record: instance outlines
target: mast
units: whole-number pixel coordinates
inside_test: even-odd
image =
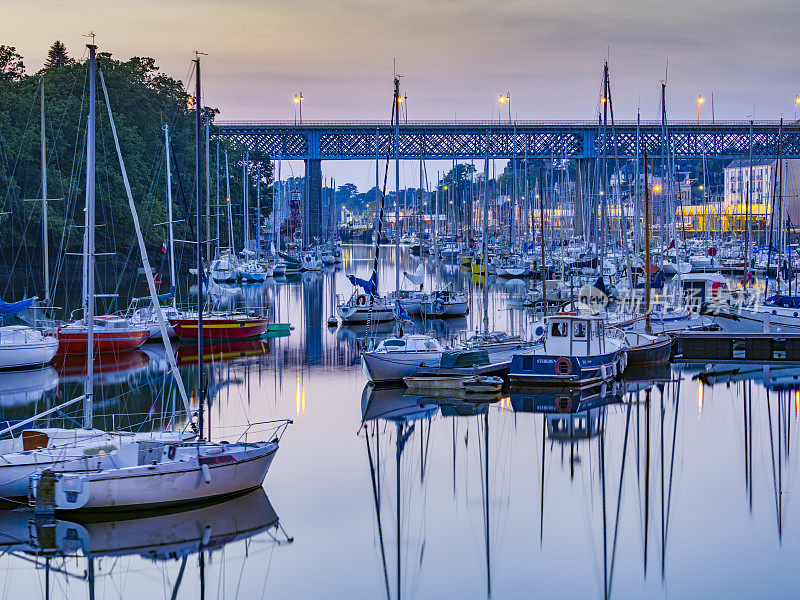
[[[753,119],[751,119],[749,133],[749,176],[746,215],[745,240],[744,251],[743,278],[746,282],[749,263],[749,253],[751,233],[752,187],[753,189]]]
[[[170,285],[177,287],[176,274],[174,256],[174,245],[173,214],[171,180],[170,145],[169,128],[168,124],[164,124],[164,130],[166,154],[166,176],[168,221],[169,243],[169,255]],[[176,307],[176,295],[174,294],[172,300],[173,309]]]
[[[250,240],[249,219],[249,184],[248,180],[249,152],[245,152],[242,168],[243,186],[244,222],[244,239],[243,248],[248,249]]]
[[[41,168],[42,206],[42,238],[43,258],[44,290],[46,303],[50,305],[49,261],[48,219],[47,194],[47,162],[46,147],[45,124],[45,102],[44,79],[42,74],[39,79],[41,92],[40,111],[41,137]]]
[[[203,295],[204,273],[202,254],[202,226],[203,220],[201,198],[201,147],[203,136],[201,114],[201,70],[199,53],[195,60],[196,65],[195,108],[196,116],[195,120],[196,130],[195,194],[196,198],[196,237],[197,286],[198,302],[197,306],[198,318],[198,331],[197,335],[198,355],[198,395],[199,417],[198,421],[199,439],[203,441],[203,415],[205,396],[203,354]],[[230,197],[227,202],[230,208]]]
[[[540,166],[539,173],[539,191],[538,196],[539,200],[541,247],[541,260],[542,300],[543,298],[544,315],[546,318],[547,314],[546,283],[546,271],[547,273],[545,258],[545,238],[544,215],[544,196],[542,184],[542,170]],[[601,269],[601,278],[602,276],[602,267]]]
[[[260,256],[260,252],[261,244],[260,246],[261,212],[261,164],[260,162],[257,169],[256,196],[256,213],[256,246],[257,256]]]
[[[400,218],[399,195],[399,132],[400,110],[400,104],[402,100],[399,93],[399,79],[395,74],[394,83],[395,109],[396,118],[394,124],[394,140],[393,140],[395,164],[395,189],[396,193],[395,206],[395,237],[396,291],[400,290],[400,245],[399,228]]]
[[[93,412],[94,325],[95,301],[95,185],[96,178],[95,165],[96,85],[96,46],[88,43],[89,55],[89,110],[87,132],[86,196],[85,203],[86,210],[85,225],[84,274],[85,302],[84,318],[87,328],[87,371],[84,383],[84,428],[92,430]]]
[[[230,249],[233,250],[234,246],[232,212],[231,201],[229,168],[228,160],[227,149],[225,149],[225,161],[226,183],[226,198],[228,222],[228,240]]]
[[[650,202],[648,184],[647,148],[645,143],[644,152],[644,183],[645,205],[645,286],[646,333],[651,333],[650,310],[650,284],[651,280],[650,271]]]
[[[481,262],[483,274],[483,316],[484,334],[488,333],[489,324],[488,319],[488,289],[487,285],[488,275],[488,241],[489,237],[488,226],[489,176],[489,150],[490,146],[489,139],[489,133],[487,130],[486,139],[486,155],[484,165],[484,187],[483,210],[482,252]]]
[[[210,264],[211,258],[211,241],[210,237],[211,227],[211,206],[210,202],[211,192],[210,187],[211,183],[210,172],[210,119],[207,115],[205,118],[205,152],[206,204],[206,243],[206,259]]]

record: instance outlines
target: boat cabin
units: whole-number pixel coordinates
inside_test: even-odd
[[[689,273],[681,275],[681,282],[682,294],[685,304],[690,307],[699,309],[702,304],[713,301],[718,301],[726,299],[730,293],[727,281],[723,276],[717,273]]]
[[[604,323],[601,317],[589,315],[580,315],[573,313],[563,313],[545,317],[544,350],[549,355],[574,356],[594,356],[606,353],[606,340]]]
[[[444,349],[438,341],[431,337],[421,334],[412,334],[399,337],[393,337],[381,341],[375,352],[442,352]]]

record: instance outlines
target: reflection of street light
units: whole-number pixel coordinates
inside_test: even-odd
[[[294,117],[295,125],[299,124],[298,123],[298,106],[299,104],[300,124],[302,124],[302,101],[304,98],[302,92],[299,92],[299,94],[295,94],[293,99],[294,103]]]
[[[655,194],[656,194],[660,193],[662,189],[661,185],[657,184],[655,184],[652,189]]]
[[[698,120],[697,118],[698,126],[700,123],[700,106],[704,103],[705,99],[701,96],[703,95],[698,95],[697,101],[698,109]]]

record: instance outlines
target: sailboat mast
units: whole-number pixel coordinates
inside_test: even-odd
[[[244,248],[248,250],[250,241],[249,218],[249,184],[248,180],[249,174],[249,152],[246,152],[244,156],[243,166],[242,164],[243,190],[244,216]]]
[[[167,210],[169,239],[169,258],[170,280],[170,285],[177,287],[176,274],[174,256],[174,239],[171,176],[170,147],[169,128],[168,124],[164,125],[166,163]],[[174,309],[176,305],[176,294],[173,294],[172,303]]]
[[[206,212],[205,218],[206,224],[206,259],[210,264],[211,258],[211,242],[210,238],[211,226],[211,204],[210,200],[211,196],[210,157],[210,119],[207,115],[205,118],[205,168]]]
[[[40,75],[39,83],[41,92],[40,103],[41,148],[41,169],[42,207],[42,241],[43,257],[44,289],[45,299],[48,305],[50,304],[49,261],[48,220],[47,193],[47,162],[46,147],[45,124],[45,101],[44,80],[43,75]]]
[[[395,164],[395,189],[396,193],[395,202],[395,241],[396,291],[400,290],[400,243],[399,230],[400,216],[399,193],[399,132],[400,108],[401,98],[399,92],[399,79],[395,75],[394,82],[395,110],[394,131],[394,140],[393,140]]]
[[[226,184],[226,198],[228,222],[228,240],[230,249],[233,250],[234,246],[233,231],[232,212],[231,203],[230,182],[229,167],[227,149],[225,149],[225,162]]]
[[[260,256],[261,243],[261,237],[260,233],[261,225],[261,163],[259,163],[257,170],[256,193],[256,229],[255,233],[256,237],[256,247],[257,255]]]
[[[89,52],[89,109],[87,135],[86,201],[85,238],[86,244],[84,256],[85,308],[84,317],[87,327],[87,367],[86,378],[84,382],[84,426],[87,430],[92,428],[93,410],[94,328],[95,298],[95,174],[96,77],[96,48],[94,44],[87,45]]]
[[[201,114],[201,70],[199,54],[195,58],[196,70],[195,110],[196,114],[196,155],[195,178],[196,214],[196,238],[197,287],[198,302],[197,306],[198,318],[197,343],[198,347],[198,395],[199,415],[198,424],[200,440],[203,440],[203,416],[205,397],[203,353],[203,296],[204,270],[202,256],[202,226],[203,220],[201,198],[201,166],[202,156],[201,147],[203,136]],[[230,207],[230,198],[228,202]]]

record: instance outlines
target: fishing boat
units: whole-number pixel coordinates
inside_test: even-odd
[[[617,329],[605,327],[603,319],[596,316],[564,313],[545,317],[543,345],[523,354],[512,356],[509,377],[512,383],[575,386],[591,385],[612,379],[621,374],[627,363],[626,348],[627,344],[623,333]]]
[[[434,362],[438,364],[445,349],[436,339],[426,335],[418,334],[409,334],[389,338],[381,341],[375,350],[364,352],[361,357],[362,369],[369,380],[374,383],[393,382],[402,381],[404,377],[414,375],[421,364]]]
[[[122,317],[115,315],[99,315],[92,318],[92,353],[120,352],[137,349],[150,337],[150,329],[149,325],[134,323]],[[89,326],[85,320],[81,319],[58,327],[58,354],[89,354]]]
[[[202,335],[203,339],[214,340],[223,340],[256,338],[266,333],[269,327],[269,318],[235,312],[229,313],[209,313],[203,315]],[[199,325],[197,316],[186,316],[169,320],[170,324],[174,330],[177,337],[182,340],[196,340],[198,336],[198,329]]]

